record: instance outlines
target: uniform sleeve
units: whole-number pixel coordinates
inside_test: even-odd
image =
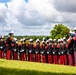
[[[76,41],[76,37],[74,37],[74,41]]]
[[[12,47],[14,47],[14,44],[12,44]]]
[[[48,48],[48,46],[45,46],[46,51]]]
[[[4,47],[6,47],[6,42],[4,40]]]
[[[76,40],[73,45],[73,49],[76,50]]]
[[[28,44],[26,44],[26,48],[29,49],[30,45]]]
[[[60,47],[60,45],[57,45],[58,50]]]
[[[20,51],[21,48],[21,44],[18,44],[18,48]]]
[[[12,41],[12,38],[9,39]]]
[[[33,48],[36,49],[36,45],[34,45]]]
[[[28,47],[28,44],[26,44],[26,47]]]
[[[52,45],[52,49],[54,49],[54,45]]]
[[[68,48],[68,44],[66,44],[66,48]]]
[[[40,49],[42,49],[42,45],[40,45]]]

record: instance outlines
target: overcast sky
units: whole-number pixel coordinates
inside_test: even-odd
[[[64,24],[65,25],[71,29],[75,27],[76,27],[76,0],[0,0],[0,35],[6,35],[12,30],[14,30],[16,36],[17,35],[50,35],[51,28],[52,30],[54,26],[54,25],[60,23]]]

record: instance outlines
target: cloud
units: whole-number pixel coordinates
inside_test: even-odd
[[[5,5],[5,3],[0,3],[0,26],[4,26],[6,23],[6,15],[7,9]]]
[[[50,35],[51,28],[52,30],[54,26],[54,25],[58,23],[62,23],[69,27],[69,28],[73,28],[75,26],[76,26],[75,24],[76,16],[75,9],[76,11],[75,6],[75,2],[76,4],[75,0],[73,0],[73,2],[70,0],[64,1],[66,0],[61,1],[63,0],[57,0],[59,1],[55,0],[28,0],[27,2],[24,0],[10,0],[10,2],[4,3],[0,3],[0,32],[1,32],[0,34],[7,34],[12,30],[16,31],[15,32],[15,35]],[[70,25],[73,25],[73,27],[72,26]]]
[[[60,11],[67,12],[71,12],[75,13],[76,11],[76,0],[54,0],[54,4],[56,9]]]
[[[39,25],[47,23],[45,22],[51,22],[49,21],[54,22],[53,18],[54,20],[56,15],[57,17],[56,13],[57,14],[56,10],[52,7],[52,3],[51,6],[48,2],[48,0],[29,0],[27,4],[24,0],[12,0],[12,2],[8,2],[7,5],[8,3],[8,10],[12,13],[13,13],[15,17],[16,17],[18,21],[22,23],[23,24],[28,25],[32,24],[30,25]]]

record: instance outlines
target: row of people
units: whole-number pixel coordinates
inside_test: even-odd
[[[12,59],[17,60],[19,59],[25,61],[25,60],[28,61],[34,62],[32,61],[47,63],[61,64],[68,65],[72,65],[76,66],[76,35],[75,37],[76,33],[74,35],[72,35],[74,34],[70,32],[70,36],[66,44],[65,38],[61,39],[60,38],[57,42],[55,38],[53,42],[52,39],[50,39],[45,42],[45,39],[42,40],[42,44],[40,44],[40,40],[38,38],[36,41],[36,45],[33,44],[33,39],[30,39],[29,42],[31,43],[27,44],[26,45],[26,41],[25,38],[24,38],[20,40],[21,42],[21,44],[18,43],[16,38],[15,37],[13,42],[12,38],[13,33],[10,33],[5,43],[4,38],[3,35],[0,40],[0,58],[4,58],[4,54],[7,60],[8,60]],[[76,32],[76,29],[75,31]]]
[[[58,40],[58,41],[57,43],[55,39],[53,43],[52,40],[53,39],[49,39],[46,44],[45,40],[44,42],[43,40],[41,46],[40,43],[39,39],[36,40],[36,45],[33,44],[33,40],[32,39],[28,40],[30,41],[30,44],[26,44],[25,38],[24,40],[21,40],[21,44],[18,44],[16,37],[13,42],[12,41],[12,40],[8,38],[6,42],[7,43],[5,43],[1,38],[0,47],[0,58],[4,58],[4,51],[5,49],[6,59],[9,60],[11,59],[18,60],[19,57],[21,61],[22,59],[23,61],[26,60],[33,62],[33,61],[40,62],[42,61],[44,63],[50,63],[59,64],[57,63],[62,64],[66,65],[66,64],[70,65],[74,65],[74,59],[73,61],[74,57],[74,53],[73,55],[74,51],[74,50],[73,48],[70,52],[69,44],[71,47],[72,45],[71,46],[69,41],[71,40],[68,40],[68,44],[64,43],[66,42],[62,40]],[[11,42],[13,43],[11,44],[6,44],[8,43],[10,43]]]

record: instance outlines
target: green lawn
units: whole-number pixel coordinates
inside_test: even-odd
[[[76,75],[76,67],[70,66],[59,65],[49,64],[37,63],[33,62],[19,61],[10,60],[0,59],[0,75],[65,75],[63,74],[70,75]]]

